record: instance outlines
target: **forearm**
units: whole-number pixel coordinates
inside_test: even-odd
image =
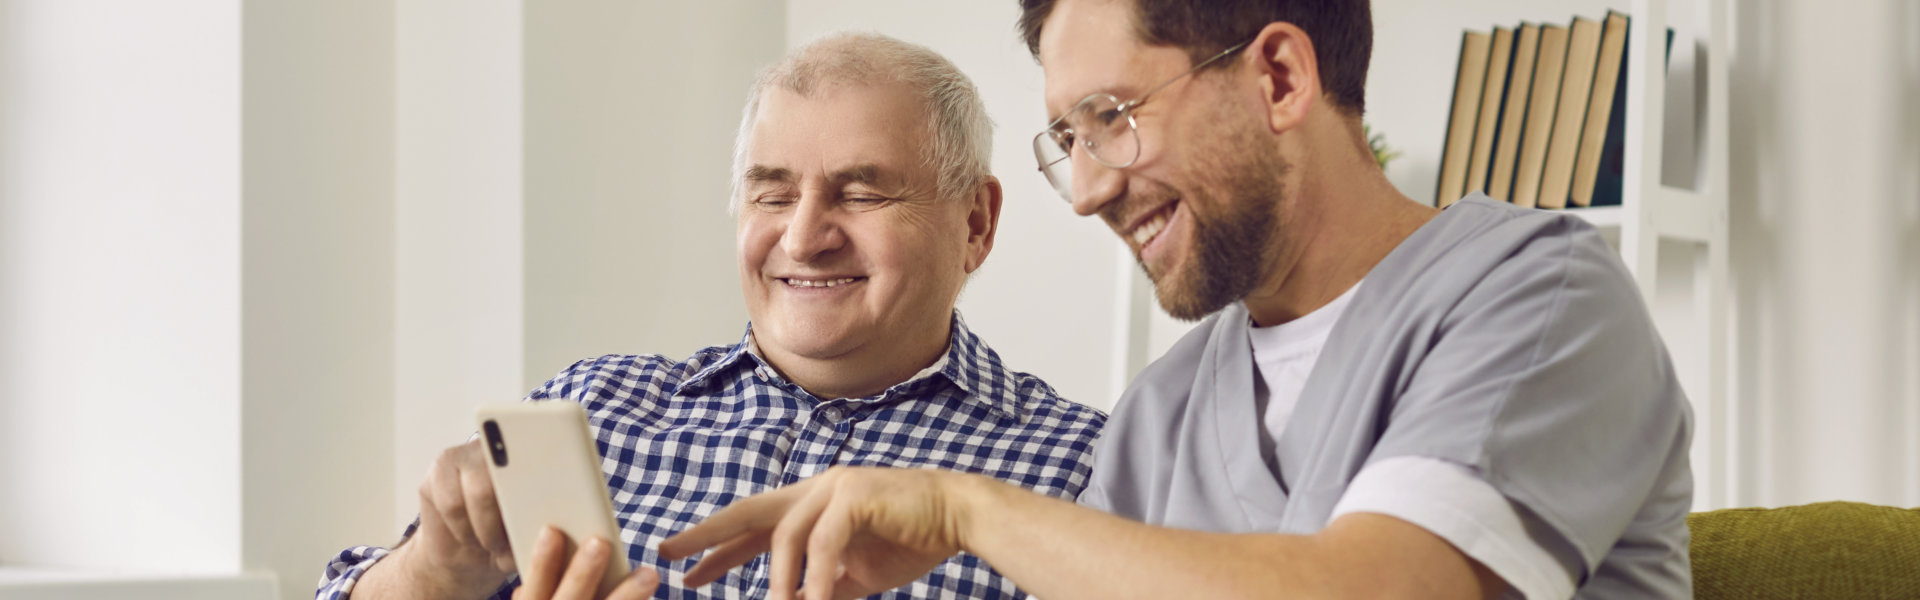
[[[404,543],[367,569],[353,588],[350,596],[352,600],[421,599],[470,600],[488,597],[498,586],[483,583],[463,585],[459,578],[450,576],[438,577],[432,567],[423,563],[415,548],[410,544]]]
[[[1498,593],[1497,581],[1456,552],[1450,544],[1410,524],[1382,515],[1358,514],[1342,518],[1315,535],[1253,534],[1217,534],[1146,525],[983,478],[970,478],[958,494],[964,515],[960,526],[963,548],[981,557],[1028,592],[1047,600],[1190,597],[1213,598],[1350,598],[1354,597],[1477,598]]]
[[[405,598],[440,598],[444,596],[431,589],[421,589],[427,586],[417,585],[408,575],[406,566],[399,563],[409,559],[405,543],[369,567],[354,586],[351,595],[352,600],[379,600]]]
[[[1318,563],[1313,538],[1304,536],[1216,534],[1149,526],[982,478],[962,487],[961,498],[968,514],[962,534],[965,547],[1032,594],[1043,599],[1210,597],[1255,598],[1282,594],[1304,598],[1325,597],[1325,570]]]

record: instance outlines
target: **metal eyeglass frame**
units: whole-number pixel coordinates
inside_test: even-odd
[[[1129,101],[1122,102],[1110,93],[1093,93],[1079,101],[1035,136],[1032,144],[1039,170],[1065,201],[1071,203],[1071,164],[1063,181],[1057,180],[1050,168],[1072,157],[1072,148],[1069,144],[1077,144],[1088,148],[1088,154],[1096,163],[1109,168],[1120,169],[1129,167],[1136,162],[1141,153],[1136,122],[1133,111],[1145,103],[1155,93],[1225,57],[1229,56],[1248,46],[1252,39],[1230,47]],[[1116,105],[1115,109],[1127,122],[1129,135],[1134,137],[1134,154],[1122,163],[1107,162],[1093,151],[1095,141],[1077,138],[1072,142],[1062,142],[1060,138],[1074,134],[1071,128],[1056,129],[1069,115],[1073,115],[1082,106],[1103,97]],[[1043,144],[1050,144],[1061,152],[1061,157],[1048,161],[1044,153]]]

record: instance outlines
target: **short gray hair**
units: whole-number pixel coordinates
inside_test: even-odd
[[[804,96],[819,90],[884,82],[905,84],[920,98],[927,110],[931,141],[923,145],[922,160],[938,172],[936,191],[943,199],[963,195],[990,173],[992,123],[980,95],[970,79],[945,57],[924,47],[875,33],[838,33],[825,36],[787,54],[782,60],[762,71],[750,91],[736,140],[733,158],[730,209],[738,208],[751,136],[765,91],[773,86]]]

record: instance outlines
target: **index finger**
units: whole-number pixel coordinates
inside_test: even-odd
[[[799,484],[740,500],[708,517],[692,527],[663,541],[658,548],[660,556],[668,560],[680,560],[744,534],[772,529],[786,512],[787,498],[805,485]]]

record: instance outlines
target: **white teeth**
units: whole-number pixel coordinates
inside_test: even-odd
[[[1132,232],[1131,236],[1136,245],[1143,246],[1157,235],[1165,226],[1171,215],[1171,209],[1162,212],[1137,228]]]
[[[789,285],[797,287],[817,287],[828,288],[856,281],[859,278],[844,278],[825,280],[807,280],[787,278],[781,280]]]

